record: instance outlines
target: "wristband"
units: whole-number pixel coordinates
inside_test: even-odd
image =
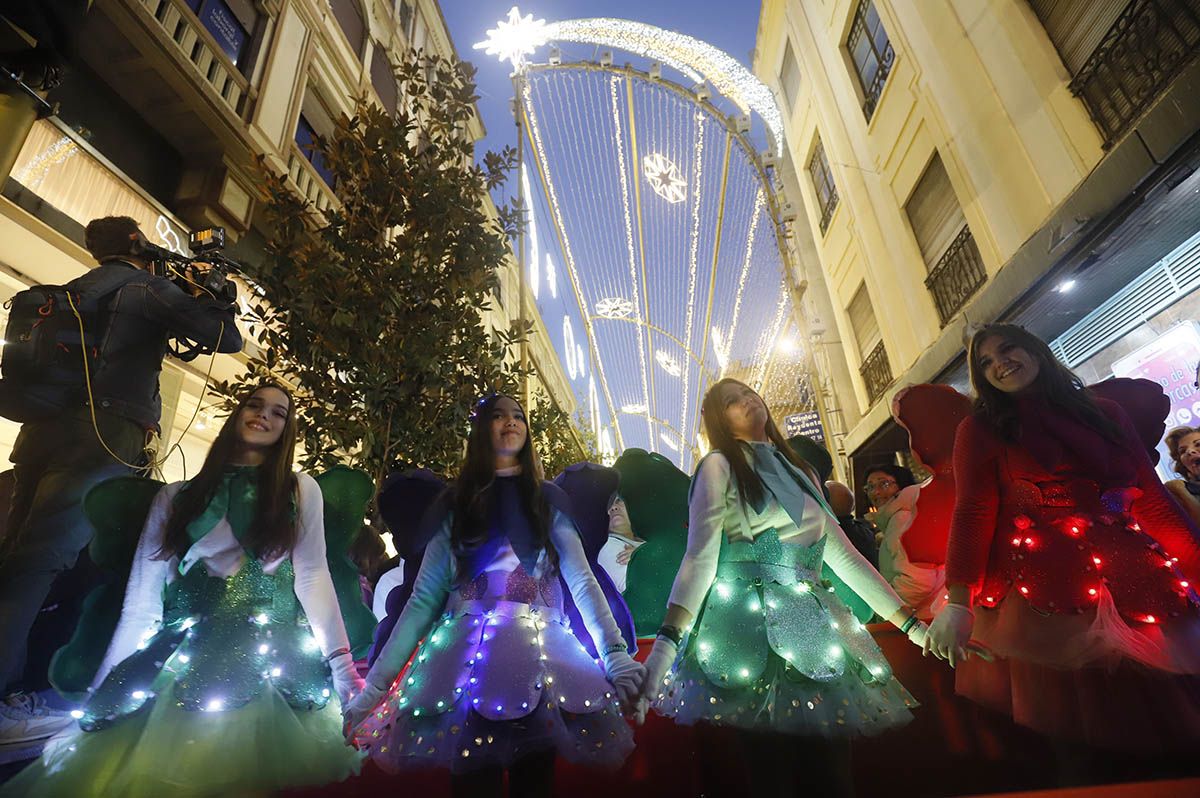
[[[657,636],[665,638],[673,642],[678,647],[681,643],[684,631],[677,626],[671,625],[662,625],[657,632]]]
[[[614,643],[603,649],[602,653],[603,657],[613,653],[621,652],[626,650],[626,645],[623,641],[618,643]]]
[[[350,648],[343,647],[335,650],[323,658],[325,662],[330,663],[338,657],[344,654],[350,654]]]
[[[917,612],[915,612],[907,618],[905,622],[901,625],[900,630],[902,633],[907,634],[918,622]]]

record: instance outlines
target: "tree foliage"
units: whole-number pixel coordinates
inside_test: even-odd
[[[332,174],[340,203],[320,216],[290,186],[286,177],[264,171],[267,257],[260,266],[247,266],[247,277],[262,290],[262,301],[252,300],[249,321],[261,351],[250,363],[248,378],[275,375],[299,387],[300,425],[305,468],[319,468],[347,458],[377,477],[397,468],[423,466],[445,475],[458,464],[473,402],[490,390],[511,389],[520,378],[511,354],[528,328],[486,329],[482,314],[495,299],[499,270],[510,256],[509,241],[519,231],[520,209],[501,204],[493,216],[482,203],[486,195],[503,184],[516,163],[514,148],[488,154],[476,165],[468,125],[475,111],[474,68],[469,64],[417,53],[397,69],[402,104],[394,116],[360,97],[354,118],[341,118],[332,137],[320,139],[315,148]]]

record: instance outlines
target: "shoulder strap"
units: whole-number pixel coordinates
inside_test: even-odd
[[[149,276],[139,270],[130,270],[120,269],[100,276],[95,282],[80,293],[80,304],[91,304],[96,303],[130,283]]]

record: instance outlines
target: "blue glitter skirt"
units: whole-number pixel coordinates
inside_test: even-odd
[[[384,701],[354,732],[355,742],[386,770],[442,766],[456,773],[493,765],[506,767],[526,755],[551,749],[568,761],[603,767],[618,767],[633,748],[633,736],[600,665],[590,657],[568,627],[564,614],[555,607],[496,599],[467,600],[456,594]]]
[[[867,630],[830,588],[818,581],[825,538],[808,547],[781,543],[772,530],[749,542],[723,543],[716,578],[697,620],[681,649],[667,684],[654,705],[660,713],[688,726],[701,721],[749,729],[815,737],[844,738],[871,735],[909,723],[915,700],[894,677],[889,664]]]

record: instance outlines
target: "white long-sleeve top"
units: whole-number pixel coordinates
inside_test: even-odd
[[[368,684],[382,690],[389,689],[417,645],[441,614],[453,590],[457,566],[450,540],[451,519],[447,517],[426,548],[420,569],[414,581],[412,594],[393,630],[366,678]],[[597,650],[602,651],[612,646],[625,643],[605,597],[590,568],[577,530],[573,522],[559,510],[551,508],[550,539],[559,556],[559,571],[572,597]],[[521,563],[506,540],[484,571],[511,571]],[[539,577],[549,565],[544,549],[539,555],[533,576]]]
[[[668,602],[697,614],[716,576],[722,535],[728,533],[730,541],[744,540],[747,531],[751,540],[772,527],[785,545],[811,546],[825,536],[824,562],[881,617],[889,618],[901,608],[902,601],[891,587],[849,541],[834,518],[813,498],[806,494],[802,522],[799,527],[765,486],[767,501],[762,514],[742,504],[732,477],[728,459],[721,452],[713,452],[704,459],[696,475],[689,505],[688,544]],[[745,523],[735,517],[744,513]]]
[[[211,576],[221,578],[235,575],[244,563],[247,553],[237,541],[227,520],[222,520],[181,557],[154,559],[164,542],[166,528],[175,497],[187,482],[176,482],[163,487],[154,499],[138,543],[125,593],[120,621],[92,686],[97,688],[113,667],[136,651],[139,643],[159,628],[163,614],[163,599],[166,586],[202,561]],[[324,655],[340,649],[349,649],[349,642],[327,563],[323,511],[324,502],[320,487],[308,474],[298,473],[297,542],[292,552],[263,563],[265,573],[273,573],[290,556],[294,572],[294,590]]]

